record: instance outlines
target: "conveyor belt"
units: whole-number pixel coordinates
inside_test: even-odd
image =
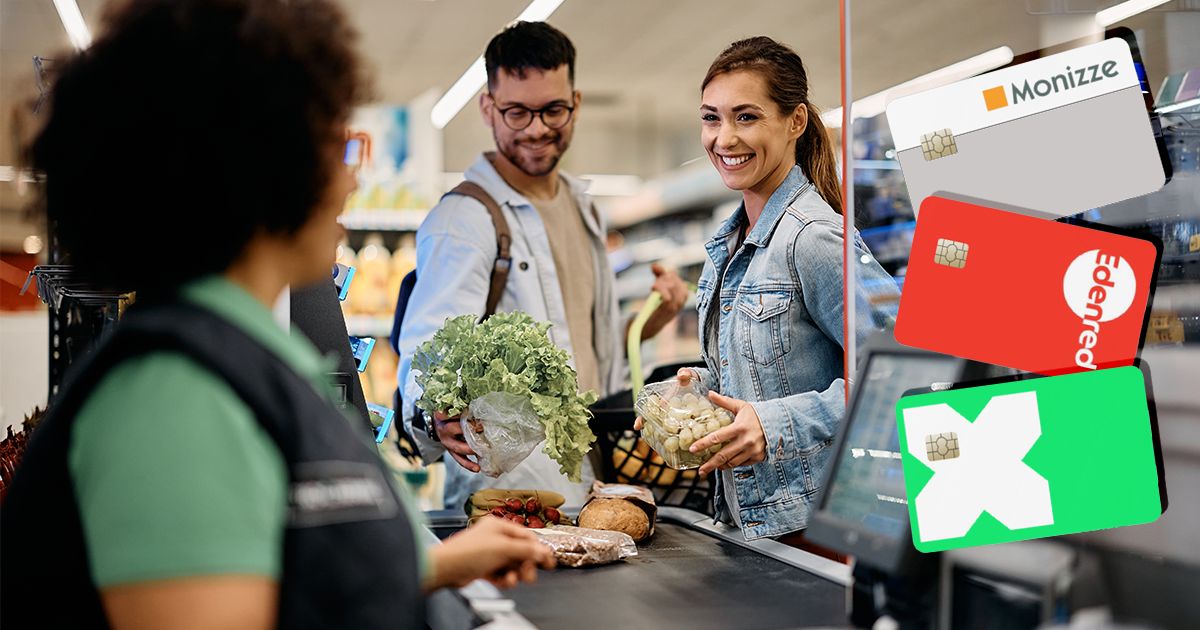
[[[723,534],[690,524],[691,518],[660,518],[654,538],[639,546],[639,556],[606,566],[577,569],[563,568],[541,572],[537,583],[505,591],[502,596],[515,602],[515,611],[538,628],[569,628],[583,630],[594,628],[772,629],[845,624],[845,585],[794,565],[770,553],[728,540]],[[783,553],[807,556],[820,563],[828,561],[770,542]],[[666,510],[686,517],[695,513],[679,510]]]

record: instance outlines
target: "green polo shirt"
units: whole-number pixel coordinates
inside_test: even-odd
[[[101,380],[78,414],[71,438],[69,464],[82,519],[93,580],[100,587],[143,581],[202,575],[249,574],[279,578],[282,569],[283,537],[287,521],[288,479],[284,458],[249,408],[224,380],[181,353],[162,351],[123,361]],[[332,401],[334,392],[325,375],[333,369],[303,335],[290,335],[274,321],[271,311],[234,282],[213,275],[184,287],[183,298],[224,318],[278,356]],[[395,483],[416,532],[422,522],[403,484]],[[417,547],[422,578],[429,575],[424,545],[419,538]]]

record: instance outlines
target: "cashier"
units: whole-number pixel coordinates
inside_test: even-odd
[[[800,57],[792,49],[765,36],[734,42],[717,57],[704,77],[699,111],[703,147],[727,187],[742,193],[742,202],[706,245],[707,259],[698,286],[699,333],[705,369],[681,370],[679,380],[697,379],[714,392],[711,400],[736,414],[733,424],[696,441],[690,450],[698,453],[723,442],[729,443],[700,468],[702,474],[718,471],[717,503],[719,516],[740,528],[747,540],[783,536],[806,528],[844,410],[843,349],[843,232],[842,200],[831,142],[815,107],[809,101],[809,82]],[[875,325],[863,285],[896,286],[855,232],[852,259],[860,288],[853,297],[857,313],[856,339],[862,342]]]
[[[50,224],[72,264],[95,285],[137,291],[137,300],[110,338],[84,358],[37,429],[4,503],[0,624],[7,628],[425,628],[422,593],[484,577],[504,586],[535,577],[537,565],[552,565],[550,554],[522,527],[492,519],[426,551],[417,515],[360,423],[353,422],[335,405],[326,362],[308,341],[276,324],[270,309],[287,286],[327,282],[343,228],[335,221],[356,181],[342,163],[346,120],[366,89],[348,21],[330,0],[134,0],[115,5],[93,46],[61,62],[45,125],[30,149]]]

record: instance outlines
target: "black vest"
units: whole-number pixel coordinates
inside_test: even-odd
[[[67,465],[74,416],[100,379],[122,360],[156,351],[180,351],[226,381],[250,408],[285,458],[289,475],[289,515],[284,540],[278,622],[280,628],[425,628],[413,527],[386,477],[390,473],[370,442],[354,428],[341,411],[266,348],[227,321],[201,307],[177,304],[131,309],[112,336],[87,357],[34,434],[0,513],[3,547],[0,571],[0,616],[3,628],[107,628],[97,589],[92,582],[77,502]],[[163,422],[171,422],[170,410],[163,410]]]

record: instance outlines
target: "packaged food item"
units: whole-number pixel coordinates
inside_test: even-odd
[[[400,286],[405,276],[410,272],[416,269],[416,256],[415,233],[405,233],[400,236],[398,245],[391,258],[387,292],[387,296],[395,296],[399,294]]]
[[[371,403],[367,405],[369,414],[374,428],[374,439],[377,444],[381,443],[385,440],[393,422],[394,414],[394,410],[377,404]]]
[[[561,524],[570,525],[572,520],[559,510],[565,502],[563,495],[554,492],[534,490],[487,489],[478,491],[470,496],[464,507],[471,525],[482,518],[497,517],[534,529],[539,529],[552,525]]]
[[[545,440],[546,434],[529,398],[505,392],[491,392],[473,400],[460,420],[465,441],[476,454],[476,461],[481,473],[494,478],[513,469],[528,457],[536,447]]]
[[[350,335],[349,340],[357,371],[361,373],[365,371],[372,352],[376,343],[376,339],[372,338],[361,338]]]
[[[579,515],[578,522],[580,527],[626,533],[637,543],[653,535],[657,511],[653,495],[647,488],[623,484],[607,484],[596,480],[593,485],[592,492]]]
[[[355,282],[348,294],[348,304],[352,313],[368,315],[379,315],[388,313],[394,305],[395,295],[388,295],[388,281],[391,264],[391,254],[385,245],[382,235],[373,232],[365,239],[365,244],[358,252]]]
[[[635,402],[635,408],[643,421],[642,437],[663,459],[667,465],[677,469],[697,468],[722,449],[726,443],[718,444],[702,452],[691,453],[688,448],[698,440],[733,423],[734,417],[729,411],[713,404],[708,398],[708,390],[697,381],[693,380],[683,387],[673,379],[645,386]]]
[[[561,525],[534,531],[541,543],[552,549],[559,565],[571,567],[580,567],[607,564],[637,555],[637,547],[631,536],[620,532],[606,531]]]

